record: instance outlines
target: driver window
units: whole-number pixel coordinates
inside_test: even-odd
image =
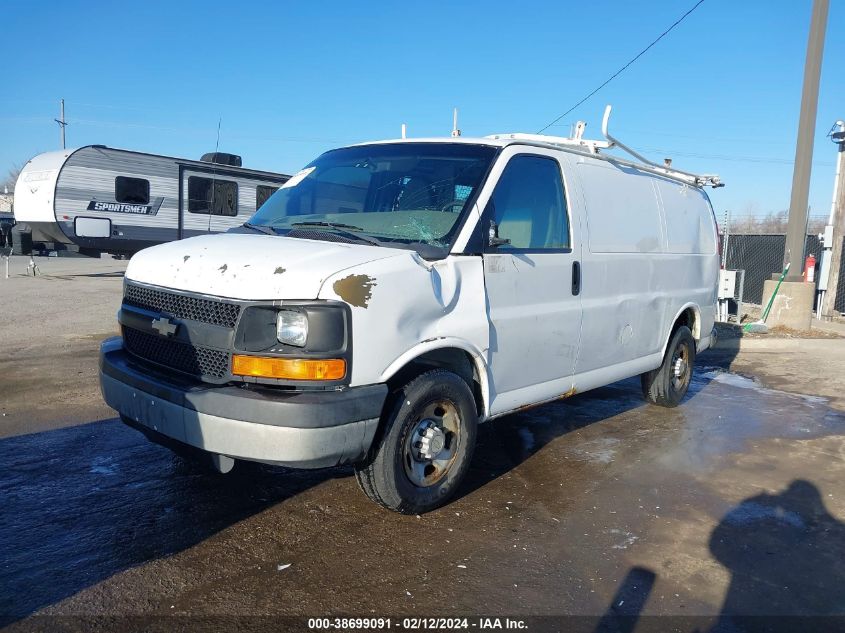
[[[498,237],[510,239],[510,243],[499,246],[497,250],[547,250],[566,249],[570,247],[568,215],[559,165],[555,159],[530,155],[518,155],[510,160],[497,184],[492,197],[494,220],[498,227]]]

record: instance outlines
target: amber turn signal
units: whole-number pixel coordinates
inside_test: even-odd
[[[344,359],[331,359],[319,360],[280,358],[245,355],[232,355],[232,373],[236,375],[245,376],[303,381],[312,380],[339,380],[345,377],[346,370],[346,364]]]

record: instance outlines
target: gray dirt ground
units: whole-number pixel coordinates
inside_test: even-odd
[[[845,398],[845,339],[726,339],[720,349],[701,355],[690,395],[680,408],[669,410],[644,405],[634,379],[484,425],[467,485],[449,506],[421,517],[406,517],[383,511],[362,497],[348,467],[303,473],[246,463],[227,476],[214,476],[188,464],[119,423],[100,401],[95,374],[98,341],[113,333],[124,263],[111,260],[40,260],[43,277],[0,279],[4,317],[0,330],[0,500],[4,520],[0,522],[0,623],[26,628],[30,614],[153,615],[582,614],[621,613],[705,617],[676,630],[708,630],[736,614],[841,614],[845,603]],[[12,272],[23,272],[26,261],[15,259]]]
[[[0,331],[0,426],[0,436],[34,432],[89,420],[112,417],[111,411],[102,403],[97,382],[90,379],[97,372],[97,352],[100,340],[117,333],[115,316],[120,304],[122,278],[127,262],[109,258],[93,259],[35,257],[41,273],[37,277],[26,276],[28,257],[12,257],[10,264],[10,279],[0,278],[0,304],[4,307]],[[0,265],[0,276],[5,272]]]

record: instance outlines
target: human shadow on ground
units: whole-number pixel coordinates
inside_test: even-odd
[[[621,584],[618,592],[594,629],[595,633],[613,633],[668,630],[695,633],[791,633],[797,631],[827,632],[845,630],[845,525],[829,513],[816,486],[805,480],[794,480],[784,491],[774,494],[760,494],[746,499],[726,513],[711,534],[709,548],[712,556],[730,572],[731,578],[718,616],[642,615],[656,577],[650,569],[632,568]]]
[[[816,486],[805,480],[795,480],[784,490],[776,494],[762,494],[746,499],[726,514],[711,535],[709,545],[712,556],[731,572],[731,579],[717,623],[711,633],[734,631],[780,631],[845,629],[845,525],[829,513]]]

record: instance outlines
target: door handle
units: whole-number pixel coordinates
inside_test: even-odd
[[[572,278],[571,283],[572,295],[576,296],[580,294],[581,284],[581,269],[580,262],[577,261],[573,261],[572,268]]]

